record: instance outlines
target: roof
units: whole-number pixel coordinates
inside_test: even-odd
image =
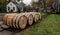
[[[13,2],[11,2],[7,4],[7,6],[12,4],[15,5]]]

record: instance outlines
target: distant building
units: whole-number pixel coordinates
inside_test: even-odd
[[[18,10],[15,4],[11,2],[7,4],[6,9],[7,7],[7,12],[17,12]]]
[[[31,1],[25,0],[8,0],[6,1],[11,1],[7,4],[6,8],[7,6],[7,12],[20,12],[31,11],[36,10],[37,11],[38,10],[40,6],[39,5],[38,0],[30,0]],[[32,2],[34,1],[34,3]],[[26,3],[25,4],[25,2],[26,2]]]
[[[25,5],[22,1],[21,3],[17,4],[16,5],[18,9],[18,12],[24,12]]]
[[[24,12],[25,4],[22,2],[21,1],[18,5],[18,3],[11,2],[7,4],[6,9],[7,7],[7,12]]]

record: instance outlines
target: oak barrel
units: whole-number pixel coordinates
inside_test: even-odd
[[[26,18],[25,14],[20,14],[22,13],[18,14],[18,17],[16,19],[16,27],[19,28],[24,29],[26,27],[27,23],[27,16]]]
[[[28,24],[31,25],[33,24],[33,15],[29,12],[27,13],[25,13],[26,18],[27,16]]]
[[[33,15],[34,19],[34,22],[37,22],[39,19],[39,14],[36,12],[29,12]]]
[[[25,15],[23,14],[6,14],[3,19],[3,20],[5,23],[4,24],[8,25],[10,27],[19,28],[24,29],[25,28],[27,23],[27,19]]]
[[[12,23],[14,15],[17,15],[13,13],[11,14],[6,14],[3,19],[4,24],[8,25],[10,27],[14,26],[12,24]]]

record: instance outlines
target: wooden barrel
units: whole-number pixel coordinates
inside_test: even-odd
[[[22,13],[18,14],[18,16],[16,20],[16,27],[19,28],[24,29],[26,27],[27,23],[27,16],[26,18],[25,14],[20,14]]]
[[[29,12],[33,15],[34,19],[34,22],[37,22],[39,19],[39,14],[36,12]]]
[[[6,14],[3,19],[4,24],[9,25],[7,26],[12,27],[12,21],[15,14]]]
[[[5,16],[4,14],[3,20],[3,24],[6,24],[7,26],[6,22],[7,24],[7,20],[6,20],[8,16],[8,14],[6,14]]]
[[[38,19],[41,20],[41,13],[40,12],[36,12],[38,13]]]
[[[27,16],[28,24],[31,25],[33,24],[33,15],[32,14],[28,12],[29,13],[25,13],[26,18]]]
[[[39,20],[43,19],[42,18],[41,13],[39,13]]]
[[[11,27],[14,26],[12,24],[13,18],[15,14],[10,14],[9,16],[8,14],[7,21],[7,25]]]
[[[39,12],[36,12],[37,17],[37,21],[38,21],[40,17]]]
[[[28,25],[32,25],[33,23],[33,15],[29,12],[24,12],[26,13],[22,13],[20,14],[24,14],[27,18]]]
[[[5,14],[4,18],[4,22],[7,22],[5,24],[9,26],[10,27],[19,28],[24,29],[25,28],[27,23],[27,19],[25,15],[23,14],[7,14],[7,17]]]
[[[13,23],[13,27],[16,28],[17,28],[16,25],[16,20],[18,16],[19,15],[14,15],[12,23]]]

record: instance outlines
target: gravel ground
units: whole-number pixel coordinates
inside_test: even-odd
[[[8,31],[2,31],[1,33],[0,31],[0,35],[12,35],[12,32]]]

